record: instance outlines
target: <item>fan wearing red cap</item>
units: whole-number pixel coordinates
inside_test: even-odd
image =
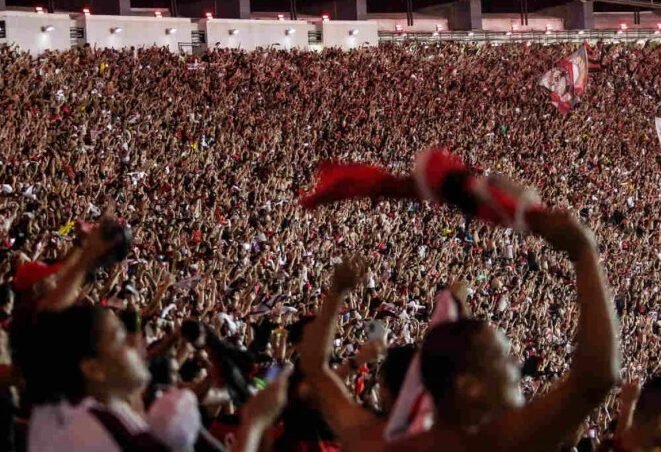
[[[24,295],[31,291],[34,297],[46,292],[48,287],[54,287],[55,274],[62,268],[62,263],[49,264],[39,261],[34,261],[25,263],[18,267],[13,279],[13,286],[15,291]]]
[[[31,347],[41,345],[31,343],[31,334],[37,314],[43,311],[60,311],[73,305],[76,301],[81,287],[88,273],[96,268],[102,260],[114,247],[114,241],[108,240],[100,228],[94,228],[82,234],[82,244],[80,248],[75,248],[63,262],[51,264],[37,261],[25,263],[17,269],[12,283],[17,295],[16,304],[10,326],[10,342],[14,364],[25,374],[25,366],[32,356]]]

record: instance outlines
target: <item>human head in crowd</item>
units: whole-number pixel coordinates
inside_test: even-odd
[[[75,403],[86,397],[93,397],[101,401],[128,398],[146,387],[150,377],[146,364],[135,347],[130,344],[129,337],[123,324],[112,311],[100,307],[77,305],[60,312],[41,314],[36,330],[42,345],[41,353],[33,358],[34,364],[44,372],[32,388],[37,396],[52,401],[63,398]]]
[[[62,267],[61,263],[49,263],[38,261],[34,261],[25,263],[19,266],[14,276],[13,283],[13,287],[21,302],[25,303],[29,303],[41,297],[54,286],[57,273]]]
[[[520,407],[524,402],[519,383],[520,373],[517,363],[511,355],[509,341],[501,332],[480,320],[464,318],[456,321],[440,324],[431,329],[421,346],[421,368],[423,383],[434,399],[437,412],[445,421],[462,425],[478,425],[493,412]]]
[[[392,347],[387,350],[386,356],[380,367],[378,372],[379,396],[381,408],[385,414],[389,413],[392,409],[403,385],[409,367],[417,351],[417,347],[413,344],[408,345]]]

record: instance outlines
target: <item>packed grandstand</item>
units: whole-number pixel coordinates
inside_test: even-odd
[[[403,43],[348,51],[211,50],[194,58],[155,48],[115,50],[86,47],[32,57],[11,47],[0,48],[0,253],[2,320],[2,450],[159,450],[154,443],[176,450],[253,450],[256,442],[276,450],[377,450],[434,450],[427,441],[383,444],[369,434],[392,410],[411,362],[422,367],[422,379],[436,406],[435,436],[421,437],[452,450],[649,450],[659,447],[659,426],[650,433],[639,425],[659,417],[660,399],[661,147],[653,119],[661,116],[661,46],[596,43],[586,92],[568,115],[560,114],[538,83],[540,76],[580,43],[486,45]],[[299,206],[300,195],[314,187],[318,166],[327,160],[373,164],[408,175],[419,152],[439,146],[451,150],[478,175],[499,174],[536,190],[545,204],[571,214],[547,213],[528,235],[482,221],[448,206],[412,200],[363,200],[335,203],[309,211]],[[475,343],[461,336],[486,325],[504,332],[521,379],[528,419],[537,430],[513,415],[505,425],[494,421],[509,404],[495,401],[496,383],[454,352]],[[93,445],[94,417],[105,426],[103,405],[128,380],[124,408],[108,402],[112,412],[146,413],[134,429],[151,433],[151,442],[123,446],[111,428],[113,442]],[[104,374],[103,346],[93,343],[108,327],[128,331],[129,345],[148,366],[152,376],[121,374]],[[430,325],[435,306],[449,287],[461,307],[454,334]],[[477,383],[465,390],[446,381],[450,372],[480,375],[494,395],[472,400]],[[117,231],[99,235],[93,224],[118,226],[126,253],[99,261],[117,248]],[[46,406],[65,411],[60,431],[54,431]],[[98,307],[115,312],[123,327],[99,318]],[[444,342],[448,357],[432,349],[433,339]],[[287,363],[296,365],[285,395],[285,383]],[[347,422],[362,428],[362,444]],[[449,384],[455,389],[434,392],[433,385]],[[632,411],[641,390],[640,415]],[[97,398],[81,412],[79,401]],[[588,228],[594,233],[596,248],[591,250]],[[428,361],[445,370],[436,376]]]

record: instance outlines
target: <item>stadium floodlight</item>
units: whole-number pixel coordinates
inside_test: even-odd
[[[123,28],[119,27],[114,27],[110,29],[110,32],[113,34],[118,34],[122,32],[123,30]]]
[[[162,12],[160,11],[155,11],[154,14],[155,17],[158,18],[162,18]]]
[[[294,34],[295,34],[296,30],[293,28],[288,28],[285,30],[285,34],[286,36],[290,36]]]
[[[329,22],[330,20],[330,19],[329,15],[325,14],[323,15],[322,16],[322,22]]]
[[[176,34],[177,30],[176,28],[166,28],[166,33],[167,35],[171,35]]]
[[[44,10],[43,7],[39,6],[36,6],[35,8],[35,12],[38,14],[44,14]]]
[[[91,14],[91,12],[89,8],[84,8],[82,11],[85,16],[90,16]]]
[[[359,34],[359,30],[357,29],[353,29],[349,30],[349,35],[351,36],[355,36]]]
[[[278,14],[277,16],[277,20],[282,21],[286,20],[285,19],[283,14]]]
[[[46,33],[51,32],[55,30],[55,27],[52,25],[46,25],[41,27],[42,32]]]
[[[237,29],[229,29],[228,33],[229,33],[230,36],[234,36],[239,34],[239,30]]]
[[[205,15],[206,18],[210,20],[211,19],[213,19],[213,14],[210,12],[206,12]]]

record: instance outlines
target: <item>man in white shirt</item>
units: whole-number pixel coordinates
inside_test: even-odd
[[[23,264],[14,277],[13,284],[19,296],[18,308],[14,314],[10,330],[14,363],[21,371],[32,408],[28,437],[28,451],[185,450],[191,449],[201,425],[195,397],[187,392],[168,392],[152,406],[149,414],[144,419],[130,405],[130,401],[137,400],[150,378],[146,365],[138,351],[128,340],[124,327],[111,311],[99,307],[73,306],[86,275],[97,267],[101,258],[114,248],[115,242],[107,240],[99,227],[84,236],[82,247],[73,251],[64,263],[48,266],[42,263]]]
[[[44,387],[38,389],[50,403],[39,404],[33,409],[28,436],[28,450],[33,451],[49,451],[192,450],[201,423],[196,398],[190,391],[170,391],[157,400],[144,418],[128,403],[141,393],[150,378],[147,368],[138,351],[129,344],[123,325],[112,312],[98,307],[75,306],[60,312],[44,314],[37,324],[36,333],[43,346],[37,358],[52,370],[36,384],[42,383]]]

